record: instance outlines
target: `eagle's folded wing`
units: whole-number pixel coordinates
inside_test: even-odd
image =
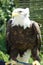
[[[34,31],[37,37],[37,38],[36,42],[37,40],[39,51],[40,49],[40,48],[42,40],[41,34],[40,27],[37,22],[34,22],[32,25]]]

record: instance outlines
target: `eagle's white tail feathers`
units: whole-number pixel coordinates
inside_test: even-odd
[[[21,62],[23,62],[28,63],[29,57],[30,59],[31,51],[32,50],[28,50],[24,53],[23,57],[19,57],[21,56],[18,54],[17,59],[18,60]],[[23,65],[21,63],[17,63],[17,65]]]

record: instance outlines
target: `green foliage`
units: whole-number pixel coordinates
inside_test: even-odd
[[[9,56],[8,54],[4,54],[1,50],[0,53],[0,59],[6,61],[4,62],[8,62]]]
[[[0,0],[0,50],[4,51],[5,52],[6,52],[6,48],[5,44],[6,46],[5,42],[7,41],[5,41],[6,37],[6,23],[11,17],[11,13],[13,9],[15,6],[14,2],[12,1],[14,0]],[[3,49],[3,47],[4,47],[4,48]]]
[[[15,6],[13,2],[14,1],[6,0],[0,0],[0,11],[1,15],[0,13],[1,18],[5,19],[3,20],[7,20],[11,17],[11,13],[13,9],[14,8],[11,8]]]

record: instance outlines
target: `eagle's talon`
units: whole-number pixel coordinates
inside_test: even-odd
[[[33,62],[32,65],[40,65],[40,64],[37,60]]]
[[[16,65],[16,61],[13,61],[5,63],[5,65]]]

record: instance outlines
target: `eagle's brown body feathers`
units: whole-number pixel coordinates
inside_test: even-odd
[[[6,38],[7,44],[7,48],[8,52],[10,55],[12,59],[16,59],[16,58],[19,52],[20,56],[22,56],[27,49],[31,49],[32,55],[34,59],[39,60],[40,60],[37,54],[37,49],[39,51],[40,50],[41,42],[41,36],[40,29],[38,23],[37,26],[34,22],[29,29],[28,27],[25,29],[19,25],[20,26],[17,26],[11,27],[11,23],[8,23],[7,28],[7,37],[6,35],[7,40]]]

